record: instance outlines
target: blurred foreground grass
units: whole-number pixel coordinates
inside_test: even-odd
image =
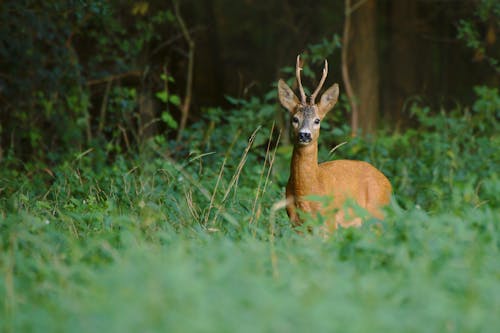
[[[248,225],[250,207],[254,199],[246,195],[253,190],[241,185],[223,209],[236,221],[234,225],[222,218],[214,224],[203,224],[202,210],[192,185],[182,185],[175,168],[166,161],[149,172],[121,172],[119,168],[98,179],[80,174],[73,166],[62,167],[52,185],[46,188],[33,186],[38,180],[22,176],[14,180],[5,179],[1,210],[0,297],[2,304],[0,332],[194,332],[276,332],[331,331],[354,332],[378,331],[391,332],[494,332],[500,325],[500,283],[498,211],[486,204],[476,207],[469,205],[430,215],[419,208],[401,209],[396,203],[388,209],[388,217],[384,223],[369,222],[359,229],[342,229],[327,241],[314,234],[298,235],[289,227],[284,211],[278,211],[272,236],[269,220],[271,206],[281,196],[280,187],[273,184],[263,196],[261,219]]]

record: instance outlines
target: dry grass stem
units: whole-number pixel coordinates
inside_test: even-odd
[[[272,137],[274,132],[275,124],[275,122],[273,122],[269,137],[267,146],[266,151],[265,159],[261,169],[258,185],[256,191],[253,205],[249,223],[252,224],[254,221],[257,208],[257,204],[259,200],[259,198],[261,194],[261,186],[263,178],[267,163],[269,159],[269,154],[272,141]]]

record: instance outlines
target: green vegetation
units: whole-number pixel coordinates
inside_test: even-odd
[[[342,2],[318,1],[315,7],[306,2],[272,1],[203,1],[43,1],[22,0],[0,3],[0,196],[0,332],[496,332],[500,326],[500,175],[500,96],[498,87],[500,2],[491,0],[457,3],[420,1],[408,2],[359,1],[352,9],[351,36],[341,40],[345,11]],[[299,51],[305,60],[304,77],[312,87],[324,59],[328,59],[334,81],[340,82],[342,66],[351,72],[356,98],[366,105],[358,85],[375,85],[380,96],[373,100],[383,103],[373,111],[382,127],[354,138],[349,124],[350,104],[341,85],[341,100],[321,125],[320,159],[359,159],[371,162],[386,174],[394,186],[394,197],[384,221],[368,220],[358,229],[341,229],[327,239],[318,232],[321,216],[306,220],[307,231],[292,229],[282,205],[292,149],[287,132],[287,114],[278,107],[275,88],[267,89],[283,64],[289,65]],[[342,60],[340,49],[346,50],[350,40],[349,58],[369,67],[360,56],[377,44],[379,60],[370,63],[375,74],[366,79],[363,71]],[[293,83],[294,67],[284,67],[279,75]],[[358,37],[362,27],[371,37]]]
[[[271,126],[276,104],[271,94],[264,100],[235,101],[234,109],[226,113],[246,117],[222,117],[222,110],[213,109],[187,132],[193,151],[185,159],[163,155],[168,144],[154,139],[136,156],[117,155],[111,165],[102,164],[107,152],[96,149],[82,152],[50,169],[41,164],[24,164],[22,171],[17,160],[7,157],[0,173],[0,332],[124,332],[179,332],[200,331],[223,332],[357,331],[416,332],[494,332],[499,325],[500,287],[499,245],[500,141],[498,123],[500,99],[497,89],[476,88],[477,100],[472,106],[449,111],[414,105],[411,110],[419,126],[400,135],[380,135],[374,140],[347,139],[349,132],[331,125],[323,130],[321,146],[323,157],[327,158],[328,142],[350,141],[336,150],[334,158],[357,158],[371,161],[389,176],[396,194],[385,221],[369,221],[358,229],[342,229],[327,240],[313,232],[300,235],[290,228],[284,209],[279,209],[288,172],[289,146],[277,147],[278,131]]]

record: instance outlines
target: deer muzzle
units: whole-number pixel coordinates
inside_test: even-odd
[[[303,130],[305,131],[300,131],[298,134],[298,139],[299,143],[304,144],[310,143],[312,140],[312,136],[310,131],[307,131]]]

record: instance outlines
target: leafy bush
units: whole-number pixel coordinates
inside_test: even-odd
[[[5,60],[0,65],[0,87],[2,91],[2,112],[0,116],[0,149],[5,150],[7,158],[16,163],[38,161],[52,165],[65,159],[66,155],[92,147],[107,149],[111,154],[130,149],[134,143],[142,143],[143,139],[139,134],[148,126],[151,119],[146,120],[140,105],[141,97],[152,95],[155,78],[162,76],[161,66],[149,64],[150,58],[161,53],[160,35],[155,32],[161,30],[167,33],[176,29],[172,12],[168,9],[157,10],[142,1],[129,3],[93,1],[55,1],[45,2],[23,0],[2,4],[0,19],[3,23],[0,28],[0,57]]]
[[[464,204],[475,206],[483,205],[485,201],[497,208],[500,202],[489,189],[498,187],[498,166],[500,162],[500,154],[498,148],[500,141],[498,120],[500,107],[498,89],[478,86],[475,90],[478,97],[472,107],[459,107],[450,111],[443,110],[435,111],[426,106],[414,104],[410,111],[418,122],[418,126],[393,136],[382,136],[366,141],[362,138],[355,138],[339,149],[336,153],[344,158],[361,159],[370,161],[380,168],[392,181],[396,198],[406,207],[418,206],[426,210],[440,210],[451,205],[457,208]],[[344,135],[339,138],[334,135],[332,139],[340,142],[350,140]]]
[[[467,47],[474,51],[474,60],[486,62],[490,67],[498,73],[500,72],[500,65],[499,61],[500,55],[500,50],[496,42],[496,34],[500,26],[500,4],[494,0],[483,0],[475,2],[475,10],[472,16],[458,21],[458,38],[464,42]]]

